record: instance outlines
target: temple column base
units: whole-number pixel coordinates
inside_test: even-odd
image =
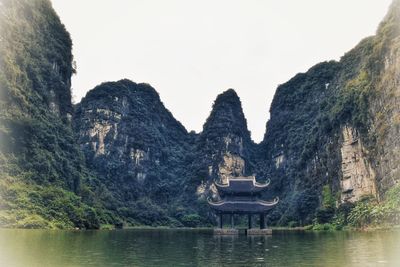
[[[272,235],[272,229],[268,228],[262,229],[253,228],[251,229],[247,229],[246,234],[249,235]]]
[[[238,229],[230,228],[214,228],[214,235],[237,235],[239,234],[239,230]]]

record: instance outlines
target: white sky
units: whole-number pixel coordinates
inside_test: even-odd
[[[277,85],[286,82],[298,72],[304,72],[318,62],[339,58],[365,37],[373,34],[384,16],[391,1],[385,0],[189,0],[52,0],[54,7],[72,37],[74,46],[73,50],[78,72],[72,79],[73,93],[77,102],[91,89],[102,82],[127,78],[137,82],[148,82],[158,91],[164,104],[187,129],[200,132],[217,94],[229,88],[234,88],[240,97],[253,139],[258,142],[262,139],[269,114],[269,108]]]

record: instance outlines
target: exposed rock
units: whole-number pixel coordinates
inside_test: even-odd
[[[185,129],[171,114],[164,106],[155,90],[147,84],[137,84],[127,80],[123,80],[116,82],[104,83],[90,91],[78,106],[75,116],[75,127],[79,135],[78,141],[84,151],[88,163],[104,183],[121,208],[131,209],[136,201],[146,197],[155,203],[166,207],[185,195],[176,193],[183,188],[179,186],[186,178],[185,172],[187,167],[186,159],[191,148],[189,144],[189,135]]]
[[[132,161],[136,166],[140,166],[142,161],[143,161],[149,158],[149,152],[150,151],[146,152],[140,149],[135,149],[131,148],[130,156],[132,160]]]
[[[278,155],[274,157],[275,164],[275,168],[278,169],[283,165],[285,158],[283,154],[279,155]]]
[[[281,202],[270,215],[269,220],[274,223],[286,224],[290,221],[296,221],[311,222],[315,210],[319,205],[322,186],[328,183],[335,184],[334,179],[339,176],[340,164],[340,152],[337,148],[338,139],[333,139],[325,132],[318,132],[321,127],[317,127],[321,119],[321,107],[327,99],[331,98],[334,88],[334,78],[341,66],[336,62],[328,62],[319,64],[311,69],[306,73],[297,75],[288,82],[279,86],[272,103],[270,111],[271,117],[267,124],[267,130],[263,141],[258,148],[258,164],[255,172],[257,176],[270,179],[271,183],[268,197],[279,195]],[[325,85],[329,83],[329,88]]]
[[[376,179],[375,173],[367,159],[365,148],[362,143],[359,135],[355,129],[349,126],[345,126],[342,131],[343,139],[341,150],[342,165],[341,194],[341,200],[344,202],[354,202],[360,200],[361,197],[371,195],[376,197],[377,193],[375,185]]]
[[[386,191],[400,181],[400,115],[400,25],[400,1],[395,0],[386,17],[379,27],[376,35],[363,40],[353,49],[342,57],[340,61],[319,64],[303,74],[298,74],[288,82],[278,87],[270,110],[271,114],[265,137],[259,150],[258,176],[266,176],[271,178],[271,185],[285,205],[274,210],[269,219],[286,225],[290,220],[310,223],[315,211],[321,204],[321,193],[323,185],[328,185],[333,194],[342,196],[337,201],[356,201],[365,195],[372,195],[380,199],[384,198]]]
[[[200,134],[195,144],[196,150],[196,155],[201,161],[196,164],[196,171],[202,173],[207,173],[207,177],[202,177],[202,186],[197,189],[197,192],[202,192],[205,194],[215,194],[210,187],[215,180],[225,184],[228,177],[235,177],[242,176],[251,171],[253,166],[253,161],[251,157],[255,146],[250,137],[250,133],[247,128],[247,122],[244,116],[240,100],[236,93],[233,89],[229,89],[217,97],[214,103],[211,113],[203,127],[203,131]]]
[[[395,0],[390,11],[378,30],[378,35],[381,41],[381,46],[377,49],[376,54],[377,59],[372,62],[379,71],[374,77],[374,97],[370,102],[370,113],[372,122],[370,128],[370,135],[372,140],[375,141],[372,145],[372,155],[370,156],[373,167],[376,172],[378,193],[382,196],[389,189],[400,182],[400,100],[400,52],[399,48],[400,44],[400,1]]]
[[[223,156],[222,162],[220,162],[218,170],[219,181],[222,183],[227,183],[229,178],[233,176],[234,177],[239,177],[244,175],[245,165],[244,159],[237,155],[233,155],[229,153],[231,152],[226,152]]]

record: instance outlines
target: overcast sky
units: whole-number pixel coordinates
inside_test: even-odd
[[[234,88],[240,97],[253,139],[258,142],[262,139],[269,116],[269,108],[277,86],[287,81],[297,73],[304,72],[318,62],[334,59],[338,60],[344,53],[352,48],[363,38],[373,34],[384,16],[391,1],[385,0],[216,0],[52,0],[55,9],[71,35],[74,44],[73,50],[78,72],[72,79],[73,95],[77,103],[91,89],[102,82],[127,78],[137,82],[148,82],[158,91],[164,104],[187,129],[199,132],[211,110],[216,95],[229,88]]]

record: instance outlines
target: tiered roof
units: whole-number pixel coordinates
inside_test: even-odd
[[[223,213],[234,213],[238,214],[243,213],[247,214],[256,213],[265,213],[272,208],[279,202],[279,198],[276,198],[272,201],[264,201],[259,199],[261,192],[267,188],[270,182],[269,179],[265,184],[257,183],[255,177],[251,176],[252,177],[247,177],[229,178],[227,184],[214,183],[223,200],[216,202],[209,201],[209,205],[218,212]]]

